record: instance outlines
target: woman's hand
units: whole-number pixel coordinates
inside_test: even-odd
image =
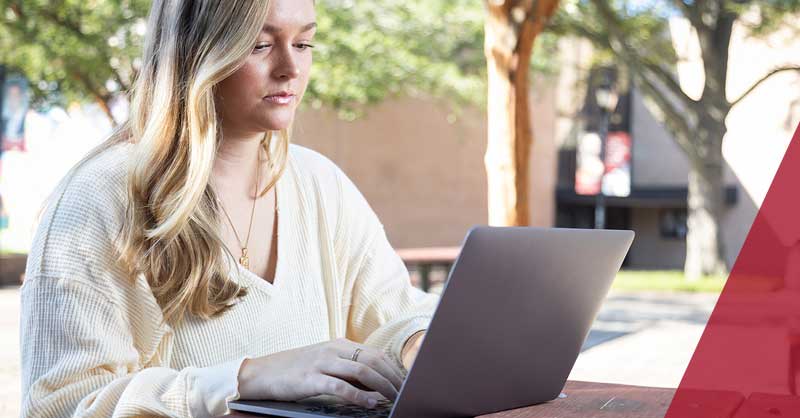
[[[373,407],[383,397],[394,401],[402,384],[402,373],[381,351],[346,339],[340,339],[282,352],[258,358],[245,360],[241,366],[238,378],[240,399],[294,401],[317,395],[334,395],[352,403],[367,407]],[[361,349],[356,362],[350,360],[357,348]]]

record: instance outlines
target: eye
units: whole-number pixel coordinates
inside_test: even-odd
[[[272,44],[266,43],[259,43],[261,44],[257,44],[254,48],[254,51],[261,51],[268,48],[272,46]]]
[[[296,47],[302,51],[306,50],[310,48],[314,48],[314,45],[309,44],[305,43],[299,43],[301,44],[296,44]]]

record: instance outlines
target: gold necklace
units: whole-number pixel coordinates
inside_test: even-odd
[[[229,222],[239,244],[241,248],[241,255],[238,261],[244,268],[249,269],[248,246],[253,223],[255,204],[258,196],[258,189],[260,181],[260,158],[257,156],[256,173],[256,179],[255,192],[256,196],[253,198],[253,202],[251,210],[250,222],[249,223],[247,237],[243,245],[237,231],[231,218],[228,214],[224,207],[221,200],[217,199],[222,210]]]

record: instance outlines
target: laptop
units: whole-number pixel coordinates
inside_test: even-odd
[[[459,255],[451,270],[426,336],[394,402],[386,400],[373,409],[347,404],[334,396],[319,396],[295,402],[257,401],[237,400],[229,403],[229,409],[275,417],[305,418],[340,417],[440,418],[470,417],[547,402],[558,398],[596,315],[633,240],[634,231],[514,227],[477,226],[468,232]]]

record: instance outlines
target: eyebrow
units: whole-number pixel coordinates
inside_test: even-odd
[[[262,27],[262,31],[275,34],[283,32],[283,29],[269,24],[266,24]],[[309,31],[317,26],[316,22],[312,22],[301,27],[300,32],[298,33],[303,33]]]

